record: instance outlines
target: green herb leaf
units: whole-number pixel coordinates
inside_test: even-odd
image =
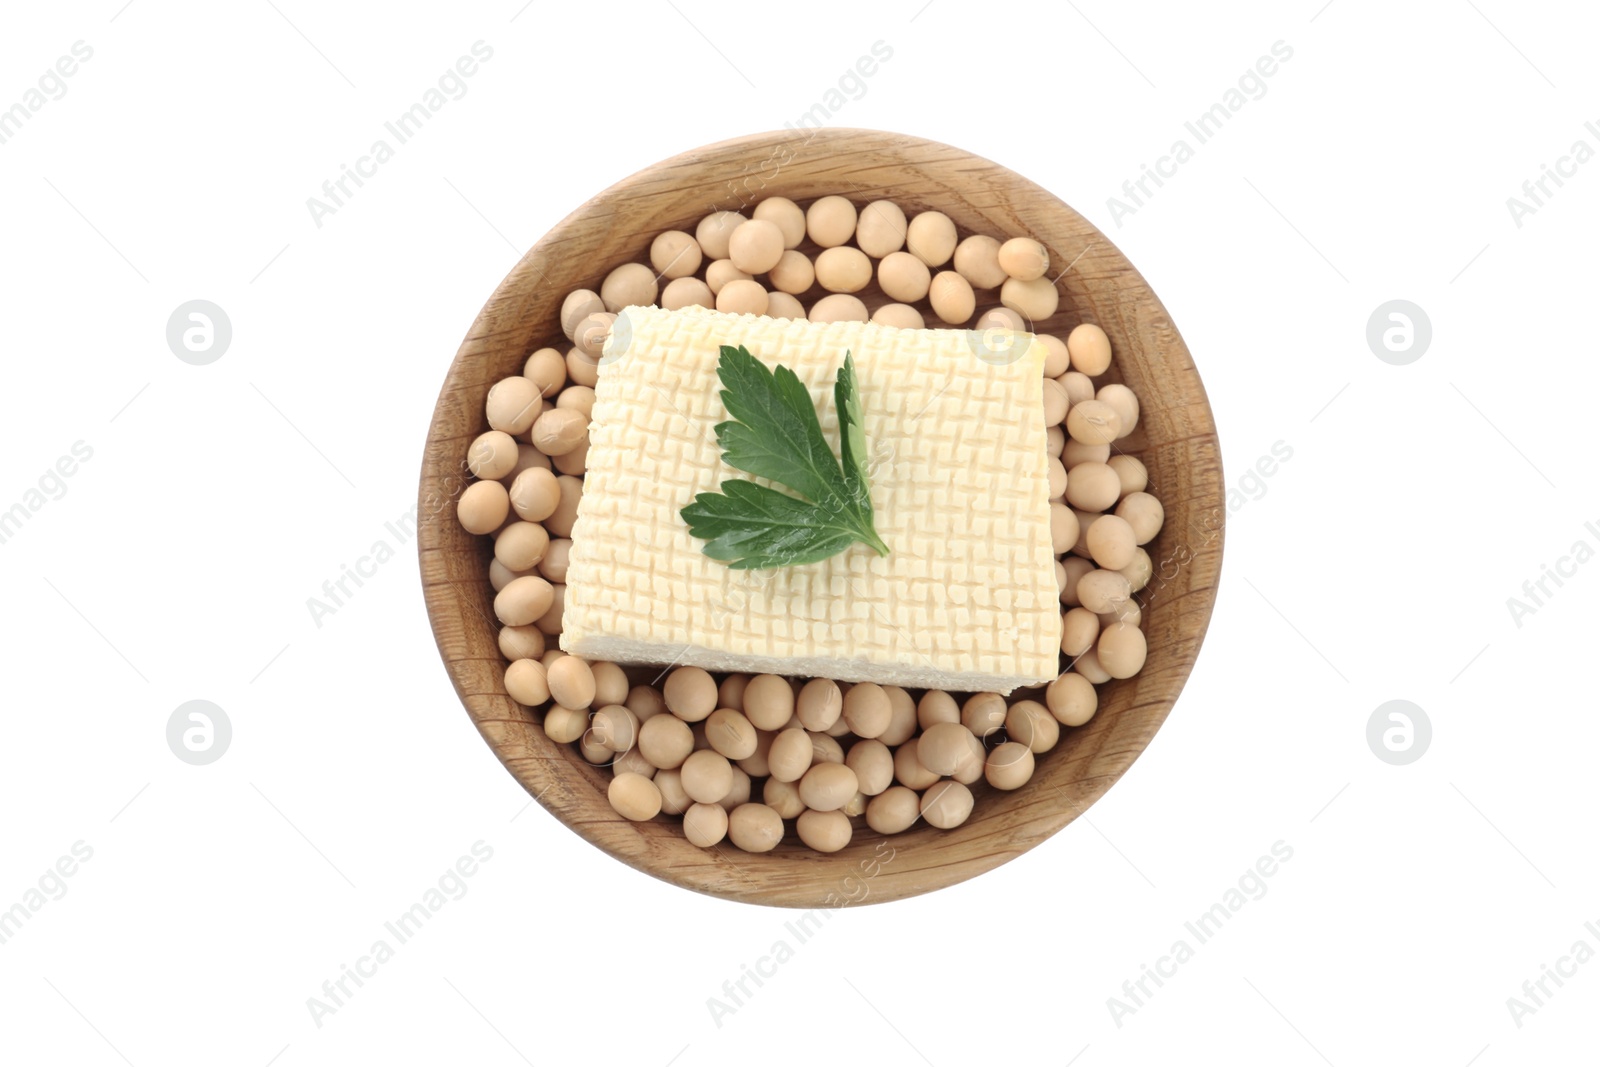
[[[855,530],[819,524],[815,505],[747,480],[727,480],[721,484],[722,493],[701,493],[683,513],[695,537],[707,540],[703,550],[711,558],[729,562],[734,569],[757,569],[816,562],[837,554],[857,539]]]
[[[854,502],[871,513],[866,455],[867,451],[860,398],[857,390],[852,357],[847,353],[835,386],[835,400],[838,408],[841,442],[841,457],[846,488]]]
[[[836,458],[826,440],[808,390],[788,367],[769,368],[743,347],[721,346],[718,370],[724,404],[735,420],[719,424],[715,430],[729,466],[783,485],[800,494],[801,499],[744,479],[723,481],[720,493],[703,493],[680,512],[694,537],[705,540],[704,553],[737,569],[763,569],[811,563],[827,559],[860,540],[885,556],[889,550],[874,529],[861,409],[853,362],[848,353],[836,379],[835,398],[839,411],[843,464]]]

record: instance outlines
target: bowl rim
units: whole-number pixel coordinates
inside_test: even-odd
[[[427,433],[418,492],[417,546],[425,602],[438,651],[464,708],[505,768],[561,823],[616,859],[669,883],[726,900],[806,908],[882,903],[954,885],[1009,861],[1063,829],[1108,791],[1148,745],[1182,691],[1203,643],[1216,598],[1226,514],[1220,447],[1210,405],[1188,349],[1154,291],[1116,246],[1095,225],[1040,185],[984,157],[920,137],[865,129],[821,128],[751,134],[691,149],[621,179],[574,209],[524,253],[484,304],[449,366]],[[482,396],[496,379],[518,372],[527,354],[561,332],[547,309],[561,299],[538,291],[579,239],[635,246],[678,223],[644,213],[642,232],[615,234],[615,221],[664,196],[688,202],[684,174],[728,173],[742,161],[744,176],[761,153],[776,171],[748,202],[729,180],[730,197],[697,201],[703,214],[725,204],[739,210],[766,196],[786,195],[803,202],[821,193],[796,194],[795,159],[803,160],[798,177],[814,183],[855,161],[850,198],[893,194],[894,181],[857,184],[881,170],[959,178],[984,192],[983,209],[963,201],[963,214],[1004,215],[1012,231],[1050,242],[1067,233],[1084,241],[1056,285],[1073,291],[1083,302],[1076,319],[1101,323],[1120,348],[1118,365],[1158,368],[1169,393],[1143,395],[1142,427],[1170,419],[1182,433],[1148,446],[1171,451],[1188,491],[1180,500],[1162,497],[1172,529],[1180,539],[1169,597],[1158,606],[1177,639],[1152,647],[1144,673],[1101,687],[1101,710],[1085,726],[1062,731],[1062,745],[1040,761],[1061,766],[1020,790],[983,796],[969,821],[948,832],[922,827],[886,839],[864,828],[844,851],[825,857],[788,842],[772,853],[753,855],[726,848],[699,850],[668,822],[629,823],[612,813],[605,798],[606,769],[586,764],[572,746],[548,741],[533,713],[507,696],[487,580],[488,539],[464,534],[456,520],[454,502],[468,481],[461,458],[467,442],[484,428]],[[1024,797],[1046,776],[1063,804]],[[948,213],[963,194],[942,188],[953,200],[933,207]],[[616,263],[597,263],[592,286]],[[915,840],[916,850],[894,845]]]

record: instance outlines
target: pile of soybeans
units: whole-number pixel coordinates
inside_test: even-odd
[[[749,214],[715,211],[690,232],[664,231],[651,243],[650,262],[619,265],[598,287],[568,294],[559,313],[567,348],[543,347],[529,355],[522,373],[494,384],[485,403],[489,430],[471,442],[466,461],[475,478],[458,499],[458,516],[466,531],[495,538],[490,572],[508,695],[538,713],[552,741],[575,744],[588,763],[611,767],[608,799],[622,818],[639,821],[674,815],[694,845],[767,852],[782,842],[789,822],[802,843],[822,853],[844,848],[861,822],[881,835],[902,832],[921,820],[941,829],[959,826],[972,813],[979,781],[999,791],[1022,788],[1066,728],[1082,726],[1096,713],[1099,684],[1137,674],[1147,658],[1137,595],[1153,573],[1147,546],[1165,518],[1141,461],[1116,449],[1139,421],[1139,400],[1125,384],[1095,384],[1111,367],[1111,344],[1100,326],[1082,322],[1063,338],[1044,333],[1043,415],[1049,456],[1051,532],[1063,613],[1062,673],[1043,689],[962,694],[769,675],[719,674],[688,666],[666,670],[583,660],[558,650],[570,537],[581,493],[601,350],[622,307],[653,304],[671,310],[697,304],[729,313],[972,330],[975,345],[997,352],[1058,308],[1046,247],[1029,237],[964,236],[944,213],[925,210],[911,217],[887,199],[857,207],[842,196],[825,196],[804,207],[782,197],[767,198]],[[859,295],[874,281],[887,300],[870,309]]]

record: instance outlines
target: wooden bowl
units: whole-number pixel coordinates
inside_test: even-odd
[[[532,247],[490,297],[450,365],[427,438],[419,496],[419,554],[426,601],[442,658],[470,717],[506,767],[541,804],[574,831],[624,863],[679,886],[734,900],[806,908],[895,900],[961,882],[1014,858],[1063,828],[1105,792],[1139,755],[1163,722],[1191,670],[1212,613],[1221,558],[1224,487],[1213,417],[1191,356],[1161,303],[1132,265],[1100,231],[1045,189],[992,162],[936,142],[878,131],[835,129],[753,135],[687,152],[633,175],[580,206]],[[572,745],[552,743],[543,733],[540,716],[507,696],[487,573],[492,542],[463,532],[454,505],[468,479],[463,460],[470,441],[486,429],[484,397],[495,380],[518,373],[531,350],[563,340],[557,314],[567,292],[597,285],[617,264],[647,260],[652,237],[671,227],[692,232],[698,219],[715,209],[746,210],[768,195],[804,202],[824,194],[843,194],[857,203],[889,198],[907,210],[937,209],[952,217],[962,235],[1032,236],[1047,245],[1062,302],[1057,314],[1034,329],[1062,334],[1080,321],[1097,322],[1111,338],[1116,360],[1110,377],[1130,384],[1144,404],[1137,432],[1118,446],[1143,460],[1166,511],[1165,527],[1149,549],[1156,573],[1141,596],[1150,656],[1138,676],[1102,686],[1098,714],[1041,757],[1033,781],[1011,793],[975,785],[976,807],[968,822],[949,832],[925,825],[886,839],[860,824],[849,847],[832,855],[814,853],[789,834],[771,854],[746,854],[727,844],[707,851],[687,842],[676,819],[633,824],[614,814],[605,796],[610,770],[588,765]],[[871,308],[885,299],[875,292],[861,294]]]

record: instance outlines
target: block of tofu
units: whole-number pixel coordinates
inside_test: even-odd
[[[978,358],[967,330],[905,330],[858,322],[821,323],[721,313],[696,306],[675,311],[632,306],[624,311],[604,351],[592,416],[585,482],[572,535],[561,648],[594,659],[972,691],[1000,691],[1052,681],[1059,671],[1061,622],[1049,524],[1048,473],[1042,403],[1043,345],[1019,334],[1020,357],[1005,364]],[[701,492],[716,492],[723,480],[752,477],[725,464],[713,428],[729,417],[720,396],[719,346],[745,346],[758,360],[790,367],[811,392],[827,439],[838,454],[838,422],[832,386],[847,351],[853,353],[863,411],[876,530],[892,551],[883,557],[861,542],[822,562],[768,570],[737,571],[705,555],[679,512]]]

